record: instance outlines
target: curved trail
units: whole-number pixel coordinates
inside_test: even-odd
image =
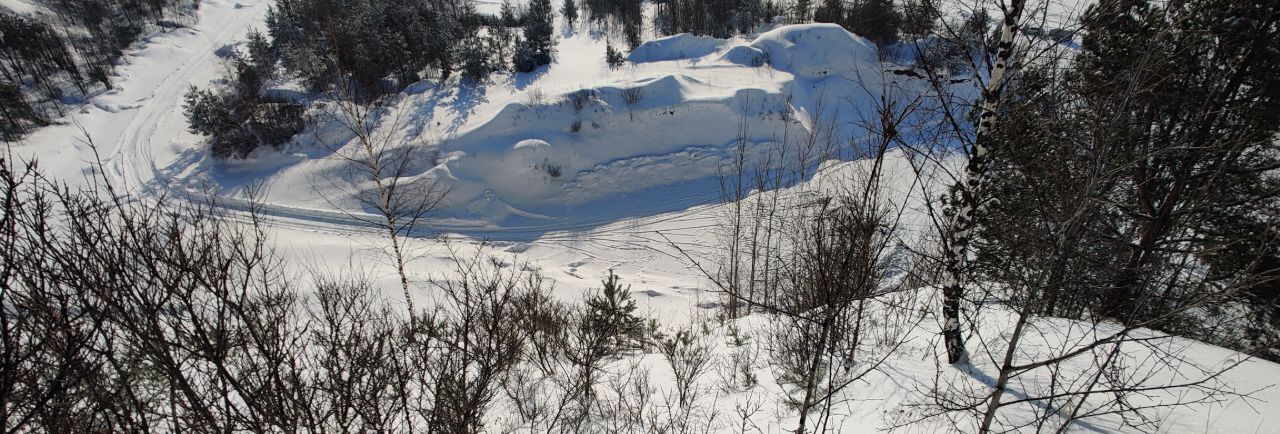
[[[180,186],[176,177],[154,157],[156,147],[170,145],[172,138],[166,134],[186,128],[181,111],[181,102],[184,94],[198,74],[221,68],[221,59],[214,53],[218,48],[235,41],[251,28],[261,25],[262,4],[240,5],[208,4],[200,12],[200,23],[180,47],[187,57],[158,83],[139,83],[135,76],[128,86],[153,86],[117,137],[112,151],[103,157],[103,172],[112,182],[127,191],[134,200],[156,201],[162,198],[200,203],[212,203],[236,219],[247,219],[250,210],[269,218],[273,225],[309,231],[342,234],[357,232],[374,232],[374,228],[342,211],[307,208],[274,203],[251,202],[241,198],[210,194]],[[581,219],[550,221],[545,224],[493,227],[435,222],[423,232],[456,232],[488,238],[530,241],[545,238],[546,242],[559,243],[571,239],[585,242],[596,236],[641,233],[637,228],[659,224],[669,225],[686,220],[675,227],[703,226],[707,217],[702,208],[691,202],[689,209],[629,219]],[[574,236],[556,235],[565,232],[578,233]]]

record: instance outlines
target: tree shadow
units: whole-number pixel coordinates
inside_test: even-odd
[[[1028,400],[1026,402],[1045,411],[1046,415],[1056,416],[1061,414],[1059,409],[1050,407],[1049,404],[1042,399],[1033,399],[1023,391],[1013,387],[1012,380],[1005,388],[1005,394],[1011,395],[1018,400]],[[967,375],[972,378],[983,383],[987,388],[994,388],[996,384],[996,379],[974,366],[972,363],[966,362],[960,369]],[[1084,420],[1074,420],[1073,425],[1098,433],[1106,433],[1110,431]]]
[[[512,74],[512,85],[517,91],[522,91],[536,82],[540,78],[547,74],[550,68],[550,65],[541,65],[533,71],[526,73],[517,72]]]
[[[445,129],[444,133],[449,134],[455,133],[470,117],[475,111],[475,107],[488,101],[487,95],[488,85],[488,81],[476,82],[463,81],[456,89],[456,91],[448,104],[448,108],[453,115],[453,121]]]

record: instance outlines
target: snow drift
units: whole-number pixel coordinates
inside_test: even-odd
[[[644,42],[629,54],[628,60],[635,63],[653,62],[697,58],[706,56],[716,52],[725,44],[726,40],[705,36],[699,36],[683,33]]]

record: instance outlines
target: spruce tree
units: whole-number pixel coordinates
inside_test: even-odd
[[[810,18],[810,11],[812,7],[812,3],[811,0],[797,0],[793,7],[793,15],[795,22],[808,22]]]
[[[525,24],[522,41],[517,47],[513,64],[518,72],[530,72],[540,66],[551,63],[554,50],[553,27],[554,14],[550,0],[532,0],[524,20]]]
[[[626,60],[622,52],[614,48],[611,43],[606,43],[606,63],[612,70],[622,66]]]
[[[1087,31],[1076,67],[1081,71],[1080,95],[1098,127],[1097,135],[1115,148],[1122,161],[1138,161],[1129,181],[1121,185],[1112,200],[1120,205],[1125,253],[1120,259],[1109,289],[1108,310],[1127,317],[1146,317],[1140,300],[1154,295],[1147,276],[1163,267],[1170,248],[1204,251],[1226,245],[1258,243],[1246,233],[1213,237],[1213,223],[1235,219],[1252,220],[1276,192],[1266,179],[1274,179],[1278,148],[1275,142],[1280,120],[1280,25],[1280,6],[1274,2],[1241,3],[1227,0],[1201,0],[1166,4],[1135,0],[1101,2],[1087,11],[1081,22]],[[1224,276],[1249,270],[1238,267],[1233,270],[1218,270]]]

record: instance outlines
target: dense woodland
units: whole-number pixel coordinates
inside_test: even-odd
[[[1197,366],[1157,329],[1280,361],[1280,3],[1102,1],[1067,36],[1028,26],[1024,1],[947,20],[928,2],[773,4],[669,0],[656,6],[658,32],[693,31],[717,36],[749,31],[779,9],[797,19],[830,21],[864,33],[884,48],[896,43],[921,54],[893,72],[924,77],[937,92],[899,104],[865,107],[867,135],[852,140],[821,135],[822,127],[784,132],[771,152],[865,157],[871,168],[798,200],[779,188],[812,177],[812,166],[770,166],[784,160],[747,161],[747,118],[739,125],[738,158],[721,170],[725,212],[715,261],[702,261],[671,245],[703,272],[719,299],[717,317],[687,327],[665,327],[639,314],[625,279],[611,274],[579,304],[559,301],[535,268],[454,249],[448,278],[412,283],[401,251],[418,219],[431,219],[440,197],[378,183],[378,210],[409,314],[392,307],[367,278],[352,270],[288,275],[284,258],[271,250],[266,226],[232,221],[214,203],[126,202],[106,180],[80,192],[48,180],[37,165],[0,160],[0,432],[695,432],[745,427],[753,412],[715,413],[717,395],[703,385],[717,377],[719,390],[750,391],[760,386],[751,366],[769,365],[798,433],[822,431],[838,418],[840,400],[905,346],[911,332],[929,323],[942,324],[933,355],[938,371],[909,410],[885,416],[891,425],[979,432],[1064,431],[1100,417],[1119,417],[1127,430],[1160,431],[1159,410],[1238,395],[1218,376],[1234,366]],[[266,32],[229,57],[231,74],[223,87],[188,93],[186,109],[193,130],[211,136],[218,155],[242,155],[261,143],[282,143],[305,126],[302,103],[262,97],[264,83],[285,76],[330,95],[363,150],[340,156],[370,168],[369,182],[397,179],[368,126],[379,94],[420,79],[461,73],[472,81],[494,71],[536,69],[556,56],[550,18],[573,9],[581,21],[619,27],[629,41],[639,4],[535,2],[496,17],[480,16],[459,3],[277,1]],[[926,200],[931,226],[918,246],[902,242],[904,204],[894,200],[880,168],[892,150],[902,150],[922,179],[950,186]],[[647,370],[618,366],[631,355],[657,354],[675,379],[659,392]],[[994,378],[975,387],[946,375],[966,376],[966,363],[994,367]],[[432,308],[414,308],[409,287],[429,285],[441,297]],[[947,86],[975,81],[977,101],[945,97]],[[760,314],[768,326],[748,337],[732,321]],[[1030,343],[1058,331],[1075,343],[1030,349]],[[1158,406],[1135,405],[1147,394],[1171,391],[1175,398]],[[956,156],[965,164],[943,178],[923,179]],[[56,60],[70,49],[40,51],[45,67],[72,68]],[[982,335],[984,322],[1010,320],[998,335]],[[22,97],[28,83],[0,86],[0,95]],[[5,116],[39,116],[35,109],[5,105]],[[920,109],[941,122],[909,123]],[[1084,331],[1055,328],[1064,317]],[[727,351],[713,352],[713,340],[728,340]],[[325,4],[349,18],[334,21]]]

